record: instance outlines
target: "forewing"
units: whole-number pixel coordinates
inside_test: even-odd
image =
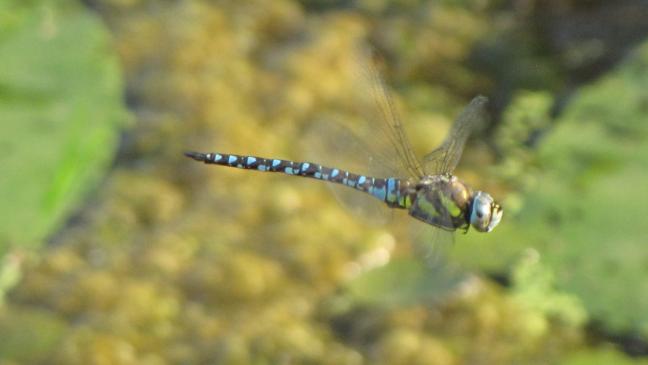
[[[426,173],[430,175],[437,175],[441,174],[452,173],[459,162],[466,142],[468,138],[475,129],[485,123],[487,115],[486,110],[487,98],[483,96],[476,96],[461,113],[454,123],[450,131],[442,144],[436,149],[424,157],[423,162],[423,168]]]
[[[399,111],[386,85],[378,73],[369,49],[360,47],[351,57],[342,73],[349,76],[349,87],[339,94],[340,103],[349,109],[341,108],[338,113],[321,116],[309,124],[306,131],[305,146],[308,158],[313,162],[331,167],[349,170],[354,173],[380,178],[393,177],[419,179],[423,173],[421,165],[415,157],[402,125]],[[385,210],[385,204],[366,194],[347,188],[331,184],[336,196],[347,208],[374,221],[382,221],[375,216],[390,217],[389,213],[377,213]]]
[[[355,56],[356,60],[353,64],[353,70],[354,88],[359,96],[359,108],[361,108],[369,127],[368,132],[371,143],[375,143],[381,152],[389,154],[388,158],[394,160],[400,173],[397,177],[419,178],[423,176],[423,170],[419,161],[414,154],[411,145],[403,127],[400,112],[387,86],[377,70],[375,61],[371,49],[367,47],[360,47]]]

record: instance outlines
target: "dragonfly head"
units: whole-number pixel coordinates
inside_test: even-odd
[[[503,211],[500,205],[494,201],[494,199],[487,193],[478,191],[474,194],[470,210],[470,224],[477,230],[481,232],[491,232],[498,224],[502,217]]]

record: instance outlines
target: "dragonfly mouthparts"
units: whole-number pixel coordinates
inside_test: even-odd
[[[188,151],[183,153],[185,154],[184,155],[197,161],[205,161],[207,157],[207,155],[203,153]]]

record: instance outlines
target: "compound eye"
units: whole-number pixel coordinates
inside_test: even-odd
[[[493,204],[492,198],[487,194],[482,192],[478,192],[474,199],[473,206],[473,210],[470,218],[470,222],[473,227],[479,231],[483,232],[487,231],[491,218],[492,202]]]
[[[485,204],[479,204],[481,205],[477,207],[477,216],[482,222],[487,223],[490,215],[490,208],[491,208],[489,203],[483,202]]]

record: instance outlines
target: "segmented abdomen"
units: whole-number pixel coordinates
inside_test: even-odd
[[[384,202],[391,207],[407,208],[411,205],[410,182],[396,178],[378,178],[356,174],[348,171],[324,166],[309,162],[299,162],[277,159],[270,159],[259,157],[220,153],[210,153],[186,152],[185,155],[194,159],[205,163],[266,172],[278,172],[290,175],[307,177],[344,185],[367,193]]]

